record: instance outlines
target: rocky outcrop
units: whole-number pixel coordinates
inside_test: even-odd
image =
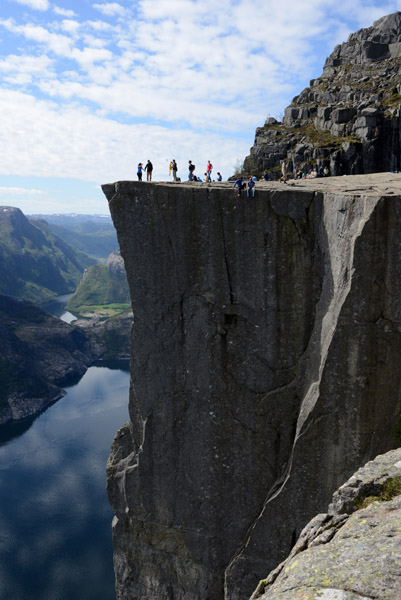
[[[0,332],[2,343],[0,359],[0,424],[13,420],[18,420],[37,414],[53,402],[65,395],[64,386],[72,383],[82,376],[89,366],[99,361],[124,361],[129,360],[132,312],[127,311],[123,314],[98,323],[85,323],[85,327],[68,324],[52,316],[30,302],[0,294]]]
[[[248,174],[260,174],[266,169],[273,175],[278,172],[282,159],[288,159],[288,170],[295,172],[300,168],[306,171],[316,164],[328,166],[333,175],[401,171],[401,86],[400,82],[401,66],[401,11],[375,21],[373,26],[352,34],[346,42],[336,47],[325,63],[322,76],[310,82],[310,86],[302,91],[286,109],[282,123],[273,118],[268,119],[263,127],[257,128],[254,145],[244,163],[244,172]]]
[[[12,420],[18,420],[37,413],[56,400],[65,395],[62,386],[83,375],[88,367],[95,359],[89,340],[83,331],[52,316],[30,302],[0,294],[0,328],[2,343],[0,362],[0,424]]]
[[[147,184],[124,182],[102,186],[109,201],[127,274],[135,317],[131,363],[130,422],[117,433],[108,464],[108,493],[115,512],[113,531],[117,600],[242,600],[250,596],[260,580],[285,559],[303,527],[315,515],[325,510],[333,492],[362,464],[397,445],[401,382],[399,359],[401,351],[401,196],[387,190],[383,175],[364,182],[362,177],[341,178],[344,188],[304,189],[276,184],[259,185],[254,199],[238,198],[229,185]]]
[[[92,350],[98,358],[98,360],[109,361],[130,361],[131,335],[131,331],[133,320],[133,314],[131,308],[115,316],[101,320],[94,318],[86,320],[82,319],[75,322],[75,325],[84,329],[91,343]]]
[[[310,600],[400,600],[401,574],[399,567],[401,560],[401,448],[378,457],[360,469],[335,493],[327,513],[317,515],[303,530],[289,557],[259,585],[251,600],[293,600],[297,598]]]

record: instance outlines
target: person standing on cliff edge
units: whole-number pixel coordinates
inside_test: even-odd
[[[281,170],[282,176],[280,179],[281,182],[286,183],[287,181],[287,161],[288,160],[284,159],[281,166]]]
[[[190,159],[188,162],[188,179],[189,181],[193,181],[194,177],[195,165],[191,163],[193,162]]]
[[[207,164],[206,171],[206,177],[208,182],[211,182],[211,177],[213,166],[210,161],[209,159]]]
[[[142,181],[142,172],[143,168],[142,163],[139,163],[137,169],[137,173],[138,181]]]
[[[173,180],[176,181],[177,181],[177,172],[178,168],[175,159],[173,159],[171,163],[171,167],[173,176]]]
[[[151,181],[152,180],[152,176],[153,166],[150,160],[148,160],[146,166],[145,165],[145,170],[147,173],[147,181]]]

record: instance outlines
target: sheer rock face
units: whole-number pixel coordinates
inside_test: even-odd
[[[244,163],[244,171],[249,174],[261,172],[265,169],[275,171],[283,159],[289,159],[289,171],[301,168],[307,170],[313,165],[320,164],[329,167],[333,175],[401,171],[401,121],[400,117],[401,95],[401,11],[377,20],[372,27],[351,34],[347,42],[337,46],[327,59],[321,77],[310,81],[310,86],[302,91],[285,110],[283,122],[279,123],[274,119],[268,119],[263,127],[257,129],[254,145]]]
[[[131,365],[130,420],[116,435],[108,465],[108,493],[116,515],[113,525],[117,600],[243,600],[251,595],[259,580],[284,560],[308,520],[325,509],[333,493],[360,465],[397,444],[394,434],[401,394],[399,359],[401,351],[401,196],[386,197],[368,189],[364,193],[303,190],[278,185],[260,186],[254,199],[238,198],[227,185],[118,183],[102,186],[109,203],[127,273],[134,313]]]

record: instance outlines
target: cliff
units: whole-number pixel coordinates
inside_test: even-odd
[[[257,129],[254,145],[244,163],[244,172],[250,174],[260,174],[267,169],[272,175],[279,170],[281,160],[288,159],[289,170],[294,172],[301,168],[306,171],[316,164],[328,166],[333,175],[401,171],[401,154],[400,150],[401,130],[400,110],[401,104],[401,12],[396,12],[377,21],[370,27],[351,34],[347,42],[337,46],[327,59],[321,77],[310,81],[309,86],[293,99],[291,105],[286,108],[282,124],[273,118],[267,119],[265,125]]]
[[[238,198],[229,184],[147,184],[123,182],[102,186],[109,203],[127,273],[134,314],[131,362],[130,420],[116,435],[108,465],[108,494],[115,513],[113,531],[117,600],[242,600],[250,596],[260,580],[285,559],[303,527],[315,514],[325,511],[332,494],[361,464],[398,445],[400,416],[401,284],[401,199],[398,175],[312,180],[291,186],[258,183],[255,199]]]
[[[303,530],[288,559],[281,564],[266,580],[261,582],[251,600],[293,600],[298,597],[307,600],[367,600],[371,599],[400,600],[401,576],[399,567],[401,560],[401,448],[378,457],[357,471],[334,495],[327,513],[317,515]]]

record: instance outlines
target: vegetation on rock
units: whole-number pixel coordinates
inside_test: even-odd
[[[82,253],[74,249],[52,233],[45,222],[37,219],[27,219],[20,209],[11,207],[0,207],[0,267],[2,274],[0,281],[0,293],[24,298],[43,306],[55,299],[57,295],[72,292],[76,287],[82,276],[83,269],[95,261]]]

